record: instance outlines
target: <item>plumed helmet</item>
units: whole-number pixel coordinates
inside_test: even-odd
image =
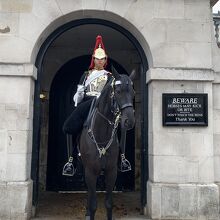
[[[100,35],[99,34],[96,38],[96,42],[94,50],[92,57],[91,63],[89,69],[93,69],[94,67],[94,58],[101,59],[106,58],[107,60],[107,54],[106,54],[104,45],[102,40],[102,36]],[[106,61],[104,68],[107,64],[107,63]]]

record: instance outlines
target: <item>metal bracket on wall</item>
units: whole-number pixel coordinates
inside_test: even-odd
[[[215,33],[216,42],[218,47],[220,48],[220,43],[219,32],[220,18],[214,18]]]

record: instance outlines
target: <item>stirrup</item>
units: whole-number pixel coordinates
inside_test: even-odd
[[[121,164],[119,170],[122,172],[126,172],[131,170],[131,166],[129,161],[126,159],[124,154],[121,154]]]
[[[73,165],[73,157],[69,157],[69,161],[64,165],[62,175],[67,176],[75,176],[73,175],[77,172],[76,171]]]

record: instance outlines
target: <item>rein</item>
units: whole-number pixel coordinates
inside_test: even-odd
[[[91,137],[91,140],[94,142],[99,153],[99,157],[101,158],[103,154],[104,156],[106,152],[112,143],[117,128],[120,120],[121,114],[121,112],[119,112],[119,113],[116,117],[114,122],[110,122],[105,116],[105,120],[106,119],[112,124],[110,125],[114,125],[114,126],[112,130],[111,137],[106,146],[101,148],[98,144],[96,140],[92,129],[90,128],[89,127],[88,133]],[[92,118],[91,125],[95,124],[94,123],[95,113]],[[102,113],[101,115],[103,116]]]
[[[96,107],[96,109],[93,113],[90,126],[88,130],[88,134],[92,141],[94,142],[99,153],[99,156],[101,159],[102,155],[104,156],[106,152],[112,143],[121,117],[121,112],[117,106],[114,112],[112,112],[115,117],[115,119],[114,121],[110,121],[107,117],[98,110],[98,107]],[[100,147],[98,142],[96,140],[95,136],[93,132],[94,122],[95,117],[97,114],[101,116],[104,119],[111,125],[113,125],[113,130],[112,128],[111,136],[105,147]],[[114,77],[110,85],[112,88],[112,92],[110,96],[111,100],[113,100],[114,96],[114,91],[113,87],[115,82],[115,78]]]
[[[109,121],[107,122],[111,125],[114,125],[114,122],[111,121],[103,114],[97,109],[96,113],[97,111],[97,115],[98,114],[107,121]]]

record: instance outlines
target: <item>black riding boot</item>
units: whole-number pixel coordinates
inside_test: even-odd
[[[67,135],[67,146],[68,158],[68,162],[64,165],[62,174],[65,176],[73,176],[76,172],[76,168],[74,167],[73,160],[73,148],[72,139],[72,135],[68,134]]]
[[[120,160],[121,158],[119,169],[122,172],[126,172],[131,170],[131,165],[129,161],[125,158],[125,152],[126,136],[126,129],[122,128],[121,130],[121,134],[120,145],[121,155],[119,156],[121,156]]]

